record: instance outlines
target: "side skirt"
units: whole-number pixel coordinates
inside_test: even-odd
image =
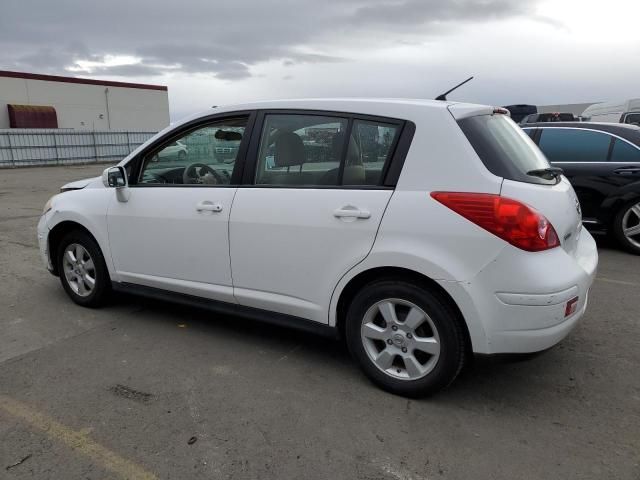
[[[285,314],[213,300],[201,297],[168,291],[151,287],[128,283],[112,282],[112,287],[114,291],[140,296],[153,299],[181,304],[188,306],[207,310],[222,314],[240,316],[270,324],[302,331],[331,338],[338,338],[338,329],[333,327],[303,318]]]

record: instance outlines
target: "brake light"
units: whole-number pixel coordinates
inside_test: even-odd
[[[523,250],[534,252],[554,248],[560,245],[558,236],[554,228],[545,216],[527,205],[516,200],[492,194],[452,192],[432,192],[431,197],[472,222],[511,244]]]

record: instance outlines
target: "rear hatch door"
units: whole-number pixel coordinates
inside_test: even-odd
[[[572,186],[564,176],[547,170],[551,168],[547,159],[527,134],[506,115],[502,109],[452,105],[449,109],[486,168],[494,174],[503,178],[501,195],[520,201],[534,208],[548,219],[556,230],[562,246],[569,253],[574,254],[581,229],[581,209]]]

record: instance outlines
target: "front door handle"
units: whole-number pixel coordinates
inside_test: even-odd
[[[335,210],[333,214],[336,218],[355,219],[367,219],[371,217],[371,213],[369,211],[350,205],[348,205],[341,208]]]
[[[615,169],[614,172],[615,174],[624,175],[632,175],[640,173],[640,167],[620,167],[622,168]]]
[[[201,201],[203,202],[199,202],[196,206],[196,210],[199,212],[207,211],[214,212],[221,212],[223,209],[222,205],[218,203],[214,203],[210,201]]]

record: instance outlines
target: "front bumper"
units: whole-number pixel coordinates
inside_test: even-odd
[[[576,325],[586,310],[589,290],[595,278],[598,260],[596,243],[586,229],[582,229],[576,248],[572,253],[559,248],[543,252],[529,253],[509,246],[491,263],[469,282],[443,282],[443,287],[448,290],[460,308],[469,328],[474,352],[485,354],[516,353],[530,353],[548,349],[563,339]],[[576,297],[578,301],[575,312],[565,317],[565,309],[568,301]]]
[[[49,234],[50,230],[47,224],[47,219],[48,213],[41,216],[37,226],[37,233],[40,256],[42,261],[48,270],[52,273],[54,272],[54,268],[50,257],[49,250]]]

